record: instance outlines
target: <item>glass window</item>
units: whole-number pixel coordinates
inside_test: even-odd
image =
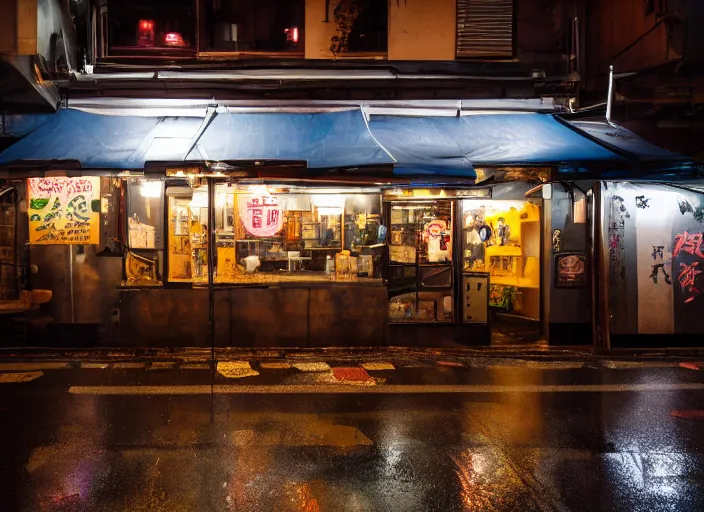
[[[201,2],[200,23],[200,51],[264,52],[295,52],[304,50],[303,33],[305,18],[305,0],[205,0]]]
[[[195,38],[196,18],[193,0],[108,0],[108,43],[110,55],[156,50],[165,55],[177,53],[181,50],[195,49]]]
[[[159,180],[135,179],[126,180],[128,197],[126,212],[127,216],[126,241],[127,250],[124,254],[125,286],[152,286],[162,284],[163,240],[163,197],[164,183]]]
[[[216,212],[216,266],[215,279],[217,283],[245,283],[254,282],[352,280],[381,278],[385,230],[381,225],[381,199],[379,194],[350,193],[309,188],[255,185],[251,186],[220,184],[216,186],[215,202]]]
[[[130,249],[163,249],[163,182],[159,180],[129,180],[128,185],[129,208],[128,217],[128,239],[127,244]]]
[[[16,191],[6,188],[0,187],[0,229],[0,300],[7,300],[16,299],[18,295],[18,286],[16,262],[16,235],[15,231],[17,222],[16,213],[16,199],[17,195]]]
[[[454,202],[446,200],[417,202],[391,205],[389,252],[390,263],[389,276],[389,314],[392,322],[428,323],[453,321],[453,308],[452,223]]]
[[[439,201],[432,203],[417,203],[406,205],[392,205],[391,212],[389,254],[392,263],[414,264],[452,262],[452,203],[448,201]]]
[[[387,0],[342,0],[334,7],[333,18],[335,25],[335,34],[332,39],[330,49],[333,54],[356,53],[364,52],[371,53],[383,53],[387,51],[388,43],[388,7]]]
[[[208,191],[206,184],[193,187],[167,187],[168,209],[167,216],[169,225],[168,234],[168,281],[173,282],[190,282],[200,284],[208,284]]]

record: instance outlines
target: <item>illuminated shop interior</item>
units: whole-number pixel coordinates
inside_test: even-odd
[[[347,188],[321,188],[281,185],[216,183],[214,192],[215,244],[214,283],[219,284],[275,283],[281,281],[360,281],[381,280],[382,254],[385,237],[381,221],[381,197],[378,189]],[[145,281],[160,284],[159,275],[165,274],[170,283],[208,284],[208,185],[204,182],[190,186],[166,186],[164,190],[168,246],[160,257],[154,233],[156,226],[138,220],[137,207],[130,214],[130,248],[142,253],[143,263],[158,268],[160,258],[165,260],[166,272],[135,272],[127,265],[127,284],[140,285]],[[162,183],[143,180],[139,186],[141,199],[131,203],[145,204],[161,192]],[[132,243],[139,238],[140,244]]]
[[[462,200],[462,242],[463,250],[462,259],[463,271],[488,272],[490,277],[489,306],[511,312],[535,320],[540,319],[540,288],[541,208],[537,205],[527,201],[493,200]]]
[[[488,312],[482,316],[468,310],[468,304],[501,314],[538,322],[541,312],[541,200],[494,200],[487,196],[466,198],[456,191],[441,189],[409,189],[400,191],[371,185],[326,187],[320,185],[213,180],[192,176],[186,179],[149,180],[142,178],[128,178],[129,231],[124,280],[125,286],[208,286],[210,264],[215,285],[266,285],[284,283],[351,282],[388,287],[389,320],[393,323],[466,323],[481,317],[488,324]],[[469,298],[469,278],[475,279],[485,278],[484,305],[477,306],[479,298]],[[209,258],[209,222],[213,222],[214,255]],[[208,182],[214,187],[212,198],[214,210],[210,216]]]

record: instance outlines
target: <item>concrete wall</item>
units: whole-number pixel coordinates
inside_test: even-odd
[[[330,51],[331,39],[335,32],[335,28],[332,11],[335,5],[334,0],[330,0],[328,17],[329,21],[325,22],[326,15],[325,14],[326,0],[306,0],[305,9],[305,59],[332,59],[332,54]]]
[[[51,66],[52,62],[58,55],[62,55],[72,69],[76,69],[76,43],[75,32],[72,21],[68,14],[68,0],[1,0],[0,7],[0,53],[11,56],[39,54],[44,57]]]
[[[573,18],[579,14],[579,6],[580,0],[516,0],[516,57],[518,61],[529,65],[533,68],[544,69],[548,75],[566,75],[568,71],[568,55],[571,50],[570,43],[571,24]]]
[[[16,51],[18,55],[29,55],[37,53],[37,32],[38,28],[37,21],[38,13],[37,4],[37,0],[16,0],[17,17],[16,22],[16,34],[17,38]]]
[[[678,55],[669,48],[667,37],[667,23],[662,24],[620,57],[612,59],[653,27],[658,20],[655,14],[645,15],[645,2],[641,0],[589,0],[586,5],[587,13],[585,32],[586,40],[586,88],[600,90],[606,88],[609,64],[613,64],[618,72],[624,72],[644,69],[664,63]]]
[[[17,4],[16,0],[0,0],[0,12],[3,14],[0,17],[0,54],[15,55],[17,51]]]
[[[321,287],[286,287],[217,289],[215,295],[215,346],[254,347],[318,347],[341,346],[382,346],[386,344],[388,320],[387,288],[378,286],[356,286],[333,285]],[[119,290],[120,327],[119,346],[210,346],[208,291],[204,289],[156,289],[128,290]]]
[[[389,0],[388,60],[440,60],[451,61],[456,59],[456,0]],[[570,20],[578,13],[577,6],[580,0],[517,0],[515,13],[516,23],[516,56],[518,60],[531,66],[545,69],[549,75],[566,74],[568,63]],[[330,0],[329,23],[324,22],[326,0],[306,0],[305,55],[306,59],[331,59],[330,40],[335,31],[332,13],[336,0]]]
[[[48,59],[50,54],[50,42],[52,35],[60,31],[63,23],[62,4],[59,0],[2,0],[0,22],[0,53],[11,55],[31,55],[39,53]]]
[[[603,195],[604,216],[603,223],[608,243],[604,250],[608,262],[610,339],[611,347],[700,347],[704,325],[704,299],[701,294],[701,275],[696,273],[702,262],[701,251],[702,224],[695,208],[702,203],[702,194],[666,186],[607,183]]]
[[[454,60],[456,53],[456,0],[408,0],[398,2],[390,1],[389,9],[388,60]]]

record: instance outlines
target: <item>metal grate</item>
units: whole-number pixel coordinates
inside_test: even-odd
[[[514,0],[457,0],[457,57],[513,57],[514,20]]]

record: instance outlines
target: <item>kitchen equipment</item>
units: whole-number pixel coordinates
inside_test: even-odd
[[[307,222],[303,224],[302,233],[302,240],[320,240],[320,223],[315,223]]]
[[[325,272],[329,274],[335,272],[335,263],[331,256],[329,254],[326,258],[326,261]]]
[[[303,261],[309,261],[313,258],[309,257],[302,257],[300,251],[287,251],[288,263],[288,271],[290,272],[294,270],[302,270],[301,265]]]
[[[372,255],[361,255],[358,257],[357,274],[360,277],[373,277],[373,270]]]
[[[244,258],[243,257],[242,261],[245,267],[245,271],[248,273],[253,273],[262,265],[258,256],[248,256]]]

